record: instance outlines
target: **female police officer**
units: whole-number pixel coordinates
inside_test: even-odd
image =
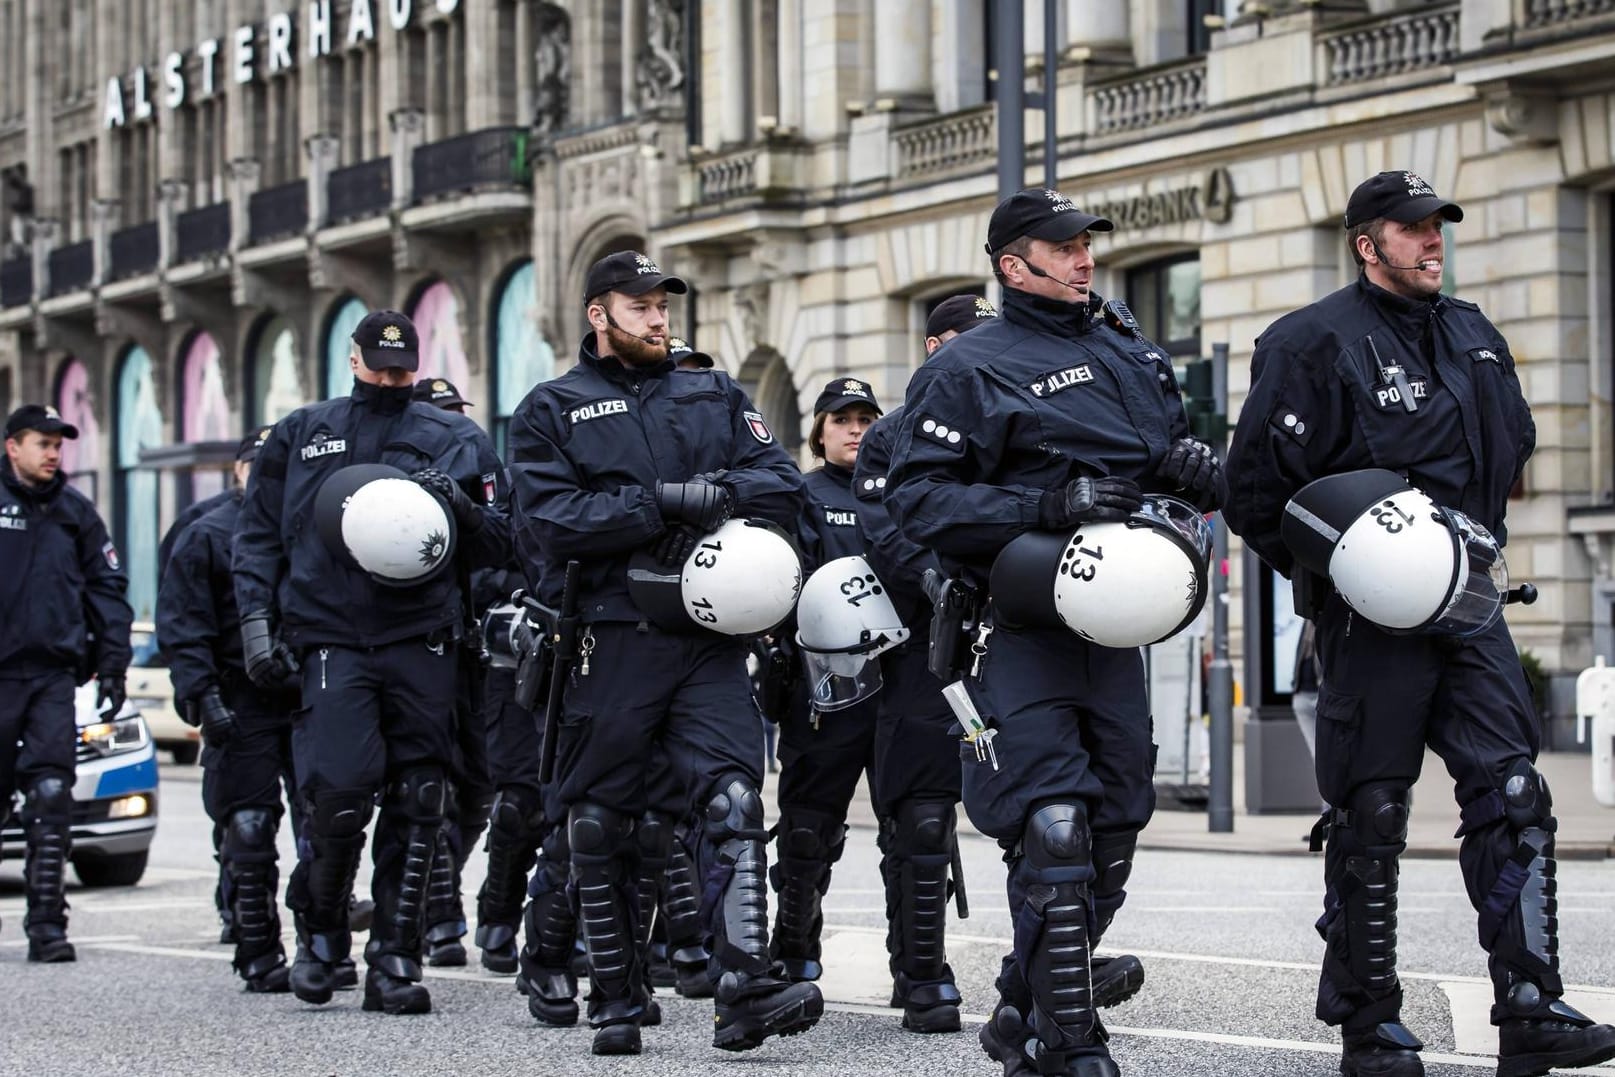
[[[1207,511],[1217,508],[1222,494],[1220,467],[1205,446],[1188,438],[1186,418],[1166,353],[1142,337],[1124,309],[1111,308],[1103,320],[1092,287],[1091,232],[1113,227],[1052,190],[1028,189],[1003,200],[991,216],[987,247],[1005,290],[1000,317],[950,343],[924,365],[911,382],[895,442],[886,496],[906,537],[937,554],[944,568],[985,588],[994,559],[1012,539],[1028,531],[1068,532],[1085,523],[1126,518],[1143,504],[1141,486],[1180,494]],[[985,643],[985,657],[966,683],[979,711],[996,722],[997,766],[967,765],[962,798],[973,823],[1009,850],[1009,906],[1017,931],[999,983],[1003,1001],[981,1034],[983,1046],[1007,1071],[1106,1077],[1116,1074],[1092,995],[1090,922],[1101,932],[1120,904],[1136,838],[1153,811],[1150,728],[1140,652],[1099,646],[1062,629],[998,626]]]

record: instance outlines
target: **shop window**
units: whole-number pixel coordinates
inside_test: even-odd
[[[233,437],[229,402],[226,395],[220,351],[214,339],[206,332],[198,332],[191,339],[185,351],[182,367],[181,404],[182,435],[185,442],[228,441]],[[188,501],[200,500],[222,491],[225,483],[224,471],[216,468],[203,468],[190,475]],[[182,475],[177,493],[186,493]]]
[[[420,357],[417,379],[445,378],[463,392],[468,391],[469,364],[464,349],[461,328],[460,305],[452,287],[438,280],[421,291],[410,313],[419,337]]]
[[[500,456],[504,458],[511,418],[519,405],[533,386],[554,376],[555,355],[538,327],[535,265],[529,260],[513,271],[499,293],[495,306],[491,353],[493,357],[492,390],[494,413],[491,433]]]
[[[82,362],[74,358],[67,358],[57,375],[55,403],[64,420],[78,428],[80,435],[77,440],[63,440],[61,469],[67,474],[69,483],[94,502],[97,498],[99,466],[101,459],[101,435],[87,368]]]
[[[1164,259],[1131,269],[1127,272],[1125,296],[1145,335],[1163,347],[1175,358],[1198,357],[1201,353],[1200,265],[1197,254],[1187,254]]]
[[[277,315],[263,324],[256,337],[251,368],[252,376],[253,424],[274,423],[305,403],[299,376],[300,355],[296,335],[289,321]]]
[[[115,541],[122,554],[129,580],[128,597],[137,620],[151,620],[155,612],[160,514],[158,472],[139,466],[141,450],[162,445],[164,421],[158,402],[153,364],[149,353],[136,345],[125,354],[118,373],[115,436],[116,498],[114,520]]]
[[[352,334],[369,310],[364,302],[354,297],[348,297],[336,306],[329,318],[325,335],[323,356],[325,399],[334,399],[351,395],[353,380],[350,364]]]

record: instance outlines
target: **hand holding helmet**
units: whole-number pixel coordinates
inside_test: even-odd
[[[413,473],[410,477],[424,488],[438,495],[446,502],[457,521],[463,526],[470,526],[477,516],[476,506],[456,481],[450,475],[438,468],[426,468]]]
[[[704,534],[715,530],[728,520],[733,511],[733,498],[725,486],[703,480],[696,480],[685,483],[670,483],[658,482],[655,489],[655,500],[663,519],[669,523],[687,523],[698,532]]]
[[[688,526],[675,526],[670,528],[650,546],[650,553],[654,560],[664,568],[675,569],[683,565],[693,551],[700,538],[700,533]]]
[[[1227,500],[1227,485],[1221,462],[1210,445],[1193,437],[1184,437],[1174,442],[1156,472],[1156,476],[1174,485],[1175,489],[1203,511],[1215,511]]]
[[[1106,476],[1097,478],[1082,477],[1045,492],[1039,504],[1039,524],[1043,530],[1062,531],[1085,522],[1123,522],[1143,505],[1143,493],[1135,482],[1126,478]]]

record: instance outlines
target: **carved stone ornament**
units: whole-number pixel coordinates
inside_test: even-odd
[[[679,94],[684,82],[683,35],[684,0],[648,0],[647,11],[646,40],[637,57],[636,68],[636,82],[641,110],[648,111],[678,102]]]
[[[1558,100],[1550,93],[1530,90],[1506,89],[1487,96],[1486,113],[1488,122],[1493,129],[1515,141],[1553,143],[1559,140]]]
[[[535,64],[534,81],[535,109],[533,128],[538,135],[554,134],[567,126],[569,112],[571,35],[570,18],[564,10],[555,4],[541,3],[537,5],[537,46],[534,59]]]

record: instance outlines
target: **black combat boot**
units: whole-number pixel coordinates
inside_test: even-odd
[[[1425,1071],[1418,1053],[1423,1047],[1422,1042],[1400,1023],[1387,1022],[1361,1032],[1343,1034],[1343,1054],[1340,1066],[1343,1077],[1422,1077]]]
[[[67,913],[69,906],[65,898],[66,873],[70,852],[71,793],[69,785],[58,777],[46,777],[35,782],[27,798],[24,817],[26,842],[24,878],[27,910],[23,921],[28,941],[28,961],[40,963],[63,963],[76,961],[76,951],[67,938]]]

